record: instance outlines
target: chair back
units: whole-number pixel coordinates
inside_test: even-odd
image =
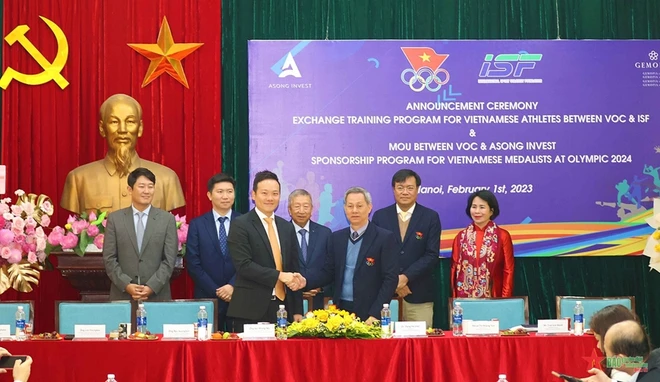
[[[570,317],[572,320],[575,305],[577,301],[581,301],[584,308],[584,329],[589,329],[589,323],[593,314],[607,306],[620,304],[635,312],[635,296],[607,297],[594,297],[572,296],[556,296],[556,304],[557,318]]]
[[[155,334],[163,333],[163,324],[192,324],[197,322],[197,315],[201,306],[205,306],[208,316],[208,324],[214,333],[217,329],[216,315],[217,309],[217,299],[200,299],[196,300],[180,299],[182,300],[144,302],[144,307],[147,312],[147,327],[150,332]]]
[[[105,325],[106,330],[106,334],[118,329],[120,323],[131,323],[131,301],[96,302],[70,301],[56,301],[55,326],[60,334],[75,334],[75,325]]]
[[[0,304],[0,324],[6,325],[10,325],[10,331],[11,335],[15,334],[16,326],[15,328],[16,314],[19,306],[22,306],[26,316],[26,322],[33,322],[34,316],[34,301],[2,301]]]
[[[498,319],[501,331],[515,326],[529,323],[528,296],[521,296],[519,297],[497,298],[449,298],[448,310],[450,326],[452,322],[452,313],[454,302],[460,302],[463,309],[463,320],[473,320],[488,321],[492,319]]]

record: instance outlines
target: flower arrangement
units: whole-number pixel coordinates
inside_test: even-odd
[[[32,290],[32,284],[38,284],[40,262],[44,261],[46,257],[45,251],[47,244],[44,228],[50,226],[50,218],[54,210],[52,203],[46,195],[27,194],[21,189],[14,191],[17,198],[16,202],[11,206],[11,198],[0,199],[0,294],[11,287],[21,292],[28,292]]]
[[[307,337],[330,338],[380,338],[381,334],[381,328],[377,325],[367,325],[358,318],[356,318],[354,313],[350,313],[346,311],[337,309],[334,305],[330,305],[327,310],[316,310],[308,312],[303,320],[299,322],[295,322],[287,327],[287,337]]]
[[[107,223],[106,212],[97,211],[89,213],[85,212],[77,216],[70,215],[64,227],[56,226],[48,236],[46,252],[48,255],[53,251],[57,252],[71,250],[81,257],[87,252],[100,252],[103,246],[104,235],[105,227]],[[95,247],[87,248],[92,243]]]
[[[188,229],[189,226],[186,221],[186,216],[181,217],[177,214],[175,217],[177,231],[178,243],[178,252],[179,256],[183,257],[186,253],[186,248]]]

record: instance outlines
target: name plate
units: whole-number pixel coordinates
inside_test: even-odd
[[[6,193],[6,166],[4,165],[0,165],[0,195],[2,195]]]
[[[10,338],[12,335],[10,328],[10,325],[0,325],[0,338]]]
[[[244,326],[243,339],[275,339],[275,324],[245,324]]]
[[[422,321],[399,321],[394,323],[395,325],[395,330],[394,337],[413,337],[426,336],[426,322]]]
[[[106,339],[106,325],[74,325],[74,337],[77,339]]]
[[[463,330],[466,335],[499,335],[499,321],[464,321],[463,326]]]
[[[538,319],[538,333],[543,334],[569,334],[568,324],[568,320],[564,319]]]
[[[163,324],[163,339],[195,339],[194,324]]]

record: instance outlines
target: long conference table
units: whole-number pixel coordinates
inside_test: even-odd
[[[340,339],[297,339],[262,341],[227,340],[209,341],[172,341],[168,340],[146,341],[117,340],[99,341],[95,340],[0,342],[0,345],[15,355],[30,355],[34,360],[30,381],[60,381],[103,382],[109,373],[115,374],[118,382],[163,381],[298,381],[429,381],[496,382],[500,373],[506,374],[508,382],[521,382],[560,381],[550,374],[552,370],[579,377],[587,376],[587,371],[594,363],[596,342],[593,336],[538,336],[534,335],[517,337],[454,337],[449,333],[442,337],[358,340]]]

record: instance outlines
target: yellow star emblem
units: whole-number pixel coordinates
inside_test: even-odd
[[[184,58],[196,50],[204,44],[202,43],[186,43],[176,44],[173,39],[171,30],[165,16],[161,24],[156,44],[127,44],[133,49],[151,61],[143,82],[142,87],[144,87],[165,72],[189,89],[188,84],[181,62]]]
[[[424,52],[422,56],[418,56],[422,59],[423,62],[430,62],[430,56],[425,53],[427,52]]]

